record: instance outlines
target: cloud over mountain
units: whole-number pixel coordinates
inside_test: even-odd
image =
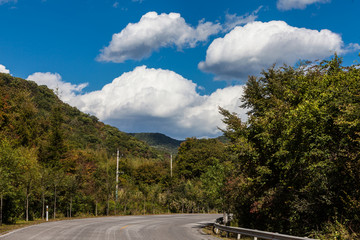
[[[192,136],[201,137],[205,136],[209,137],[218,136],[220,132],[217,127],[225,127],[221,120],[222,116],[218,112],[218,107],[220,106],[227,109],[232,112],[237,112],[245,119],[246,117],[245,110],[239,108],[240,102],[239,98],[243,95],[243,86],[236,86],[220,89],[209,95],[201,96],[196,91],[197,85],[191,81],[174,72],[169,70],[149,68],[145,66],[140,66],[129,72],[123,73],[120,77],[116,78],[110,83],[106,85],[100,90],[82,94],[75,94],[75,91],[83,89],[81,84],[79,86],[68,83],[58,81],[62,78],[57,74],[50,74],[46,73],[41,76],[50,78],[47,80],[36,80],[40,84],[45,84],[54,90],[58,85],[60,89],[68,89],[67,93],[59,96],[64,100],[70,104],[77,107],[82,111],[95,115],[101,120],[117,127],[121,130],[127,132],[137,132],[141,131],[154,132],[161,132],[179,139]]]
[[[239,112],[240,98],[242,94],[243,86],[236,86],[218,90],[212,94],[207,96],[201,96],[196,91],[196,84],[191,81],[184,78],[180,75],[170,70],[148,68],[145,66],[140,66],[129,72],[123,74],[105,86],[101,90],[96,91],[76,97],[73,102],[81,110],[95,115],[104,121],[112,124],[124,131],[132,132],[142,127],[147,131],[162,132],[174,137],[181,138],[193,136],[215,136],[219,134],[218,126],[223,126],[221,116],[218,112],[218,106],[224,107],[234,112]],[[245,109],[241,113],[245,119]]]
[[[88,85],[87,83],[79,84],[81,85],[76,85],[66,82],[63,81],[61,76],[57,73],[43,72],[37,72],[28,76],[27,79],[35,82],[39,85],[45,85],[49,87],[51,89],[55,91],[64,102],[68,103],[79,93]]]
[[[6,68],[4,65],[0,64],[0,73],[5,73],[10,74],[10,71],[7,69]]]

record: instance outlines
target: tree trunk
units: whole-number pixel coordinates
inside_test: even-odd
[[[70,198],[70,219],[72,216],[72,195]]]
[[[42,193],[42,220],[44,220],[45,216],[45,195],[44,197],[45,193],[43,191]]]
[[[107,208],[106,212],[108,213],[106,213],[108,217],[109,215],[109,194],[107,197]]]
[[[146,211],[145,206],[145,199],[144,197],[143,206],[143,214],[144,216]]]
[[[3,202],[3,196],[1,193],[0,198],[0,226],[2,226],[2,216]]]
[[[26,194],[26,221],[30,220],[29,219],[29,194],[27,189]]]
[[[56,190],[56,184],[54,187],[54,210],[53,217],[55,220],[56,216],[56,196],[57,198],[56,193],[57,195]]]
[[[97,216],[98,212],[97,206],[98,204],[97,199],[95,202],[95,216]]]

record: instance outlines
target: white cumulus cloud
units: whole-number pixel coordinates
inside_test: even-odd
[[[164,47],[170,47],[175,46],[179,49],[186,48],[192,48],[196,46],[198,42],[206,41],[210,35],[218,33],[222,28],[220,24],[215,24],[210,22],[200,21],[197,27],[195,28],[186,23],[179,13],[171,13],[167,14],[163,13],[159,15],[155,12],[149,12],[143,15],[138,23],[130,23],[119,33],[114,34],[109,45],[101,50],[101,54],[96,59],[100,61],[115,62],[120,63],[130,59],[139,60],[149,56],[152,52]]]
[[[95,114],[101,119],[113,119],[117,116],[121,117],[125,116],[130,117],[148,116],[151,117],[165,118],[173,116],[194,102],[197,96],[196,90],[196,84],[171,71],[167,70],[146,68],[145,65],[134,69],[133,71],[125,73],[108,84],[104,86],[101,90],[78,96],[79,101],[77,105],[81,110]]]
[[[215,136],[219,134],[219,130],[215,126],[225,130],[225,124],[221,121],[222,117],[218,112],[219,111],[218,107],[220,106],[225,109],[229,110],[231,112],[236,112],[243,119],[241,120],[246,120],[247,118],[245,109],[240,109],[239,107],[241,104],[240,98],[243,94],[244,85],[235,85],[237,86],[228,87],[223,89],[219,89],[210,95],[206,96],[200,96],[201,100],[199,104],[188,108],[184,111],[184,115],[179,124],[184,128],[191,129],[197,129],[198,132],[202,133],[203,136]]]
[[[201,95],[195,91],[199,87],[193,82],[170,70],[148,68],[144,66],[139,66],[132,71],[124,73],[100,90],[87,93],[80,93],[86,84],[75,85],[64,81],[58,73],[34,73],[26,79],[34,81],[39,85],[45,85],[54,90],[58,89],[59,97],[64,101],[84,112],[97,116],[100,120],[117,127],[122,131],[129,132],[161,132],[175,138],[182,139],[189,137],[214,137],[222,134],[217,127],[225,128],[218,107],[220,106],[232,112],[236,112],[246,121],[246,110],[239,108],[241,104],[240,99],[243,93],[243,86],[239,85],[220,89],[209,95]]]
[[[298,60],[313,60],[325,58],[330,56],[336,52],[340,54],[348,51],[344,46],[341,36],[326,29],[320,31],[289,26],[286,22],[280,21],[273,21],[269,22],[255,22],[249,23],[242,27],[238,26],[222,38],[217,38],[212,42],[207,50],[205,61],[199,63],[199,68],[204,71],[213,73],[217,75],[216,79],[237,79],[246,80],[249,75],[257,75],[263,70],[275,63],[279,65],[286,64],[291,65],[295,64]]]
[[[7,69],[6,68],[4,65],[0,64],[0,73],[5,73],[10,74],[10,71]]]
[[[35,82],[39,85],[44,85],[58,93],[59,97],[65,102],[70,103],[71,100],[79,93],[87,86],[87,83],[79,84],[81,85],[76,85],[66,82],[63,81],[61,76],[57,73],[43,72],[37,72],[33,74],[32,74],[27,77],[27,80],[30,80]]]
[[[35,73],[27,78],[35,81],[40,85],[46,85],[52,89],[59,89],[61,99],[84,112],[97,116],[100,120],[117,127],[121,130],[127,132],[161,132],[181,140],[187,137],[213,137],[221,134],[217,127],[224,127],[218,109],[219,105],[233,112],[237,112],[246,120],[246,109],[240,109],[240,98],[243,93],[243,86],[236,86],[220,89],[209,95],[202,96],[195,91],[199,87],[193,82],[170,70],[148,68],[144,66],[140,66],[129,72],[124,73],[100,90],[87,93],[79,93],[86,84],[76,85],[62,81],[60,74],[44,73]]]
[[[308,5],[316,3],[327,3],[331,1],[329,0],[278,0],[277,3],[277,7],[279,10],[283,10],[300,9],[305,9],[307,6]]]

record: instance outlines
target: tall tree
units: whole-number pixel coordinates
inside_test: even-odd
[[[206,170],[207,166],[212,165],[215,159],[222,161],[224,160],[224,150],[225,148],[223,143],[216,139],[205,139],[187,138],[181,145],[175,160],[175,170],[178,175],[183,178],[188,179],[199,178]]]
[[[360,71],[358,66],[342,67],[340,58],[336,56],[332,60],[297,68],[290,67],[272,68],[263,72],[261,78],[250,77],[246,85],[242,106],[249,109],[249,118],[247,122],[243,122],[235,115],[221,108],[227,128],[223,131],[232,142],[231,150],[235,157],[234,164],[237,168],[227,185],[240,225],[290,233],[303,233],[318,228],[328,220],[337,216],[347,219],[352,219],[352,229],[360,229],[358,200],[360,192],[350,186],[358,185],[360,177],[358,168],[360,144],[358,140],[359,126],[359,113],[353,111],[359,108]],[[348,209],[352,209],[351,215]]]
[[[18,151],[14,149],[9,140],[5,138],[0,138],[0,195],[0,226],[4,221],[6,222],[7,220],[3,214],[3,210],[4,198],[13,191],[13,189],[16,185],[16,179],[18,175]]]
[[[19,149],[19,150],[21,154],[19,160],[19,172],[20,174],[19,179],[25,193],[25,220],[29,222],[29,198],[34,188],[37,184],[39,179],[40,173],[40,166],[37,160],[37,156],[36,149],[32,148],[33,149],[28,149],[24,147],[23,147]]]
[[[45,163],[52,167],[60,168],[61,164],[60,160],[64,158],[64,155],[66,151],[66,146],[64,137],[63,122],[64,121],[63,112],[60,104],[58,102],[53,108],[51,112],[50,119],[50,133],[48,141],[44,148],[40,153],[40,157],[42,158]]]

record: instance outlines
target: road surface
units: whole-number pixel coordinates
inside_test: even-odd
[[[179,215],[158,215],[136,216],[103,217],[60,221],[44,223],[27,227],[13,231],[4,235],[0,235],[0,240],[90,240],[172,240],[196,240],[217,239],[211,236],[201,233],[201,227],[207,223],[212,223],[222,215],[216,214],[181,214]]]

